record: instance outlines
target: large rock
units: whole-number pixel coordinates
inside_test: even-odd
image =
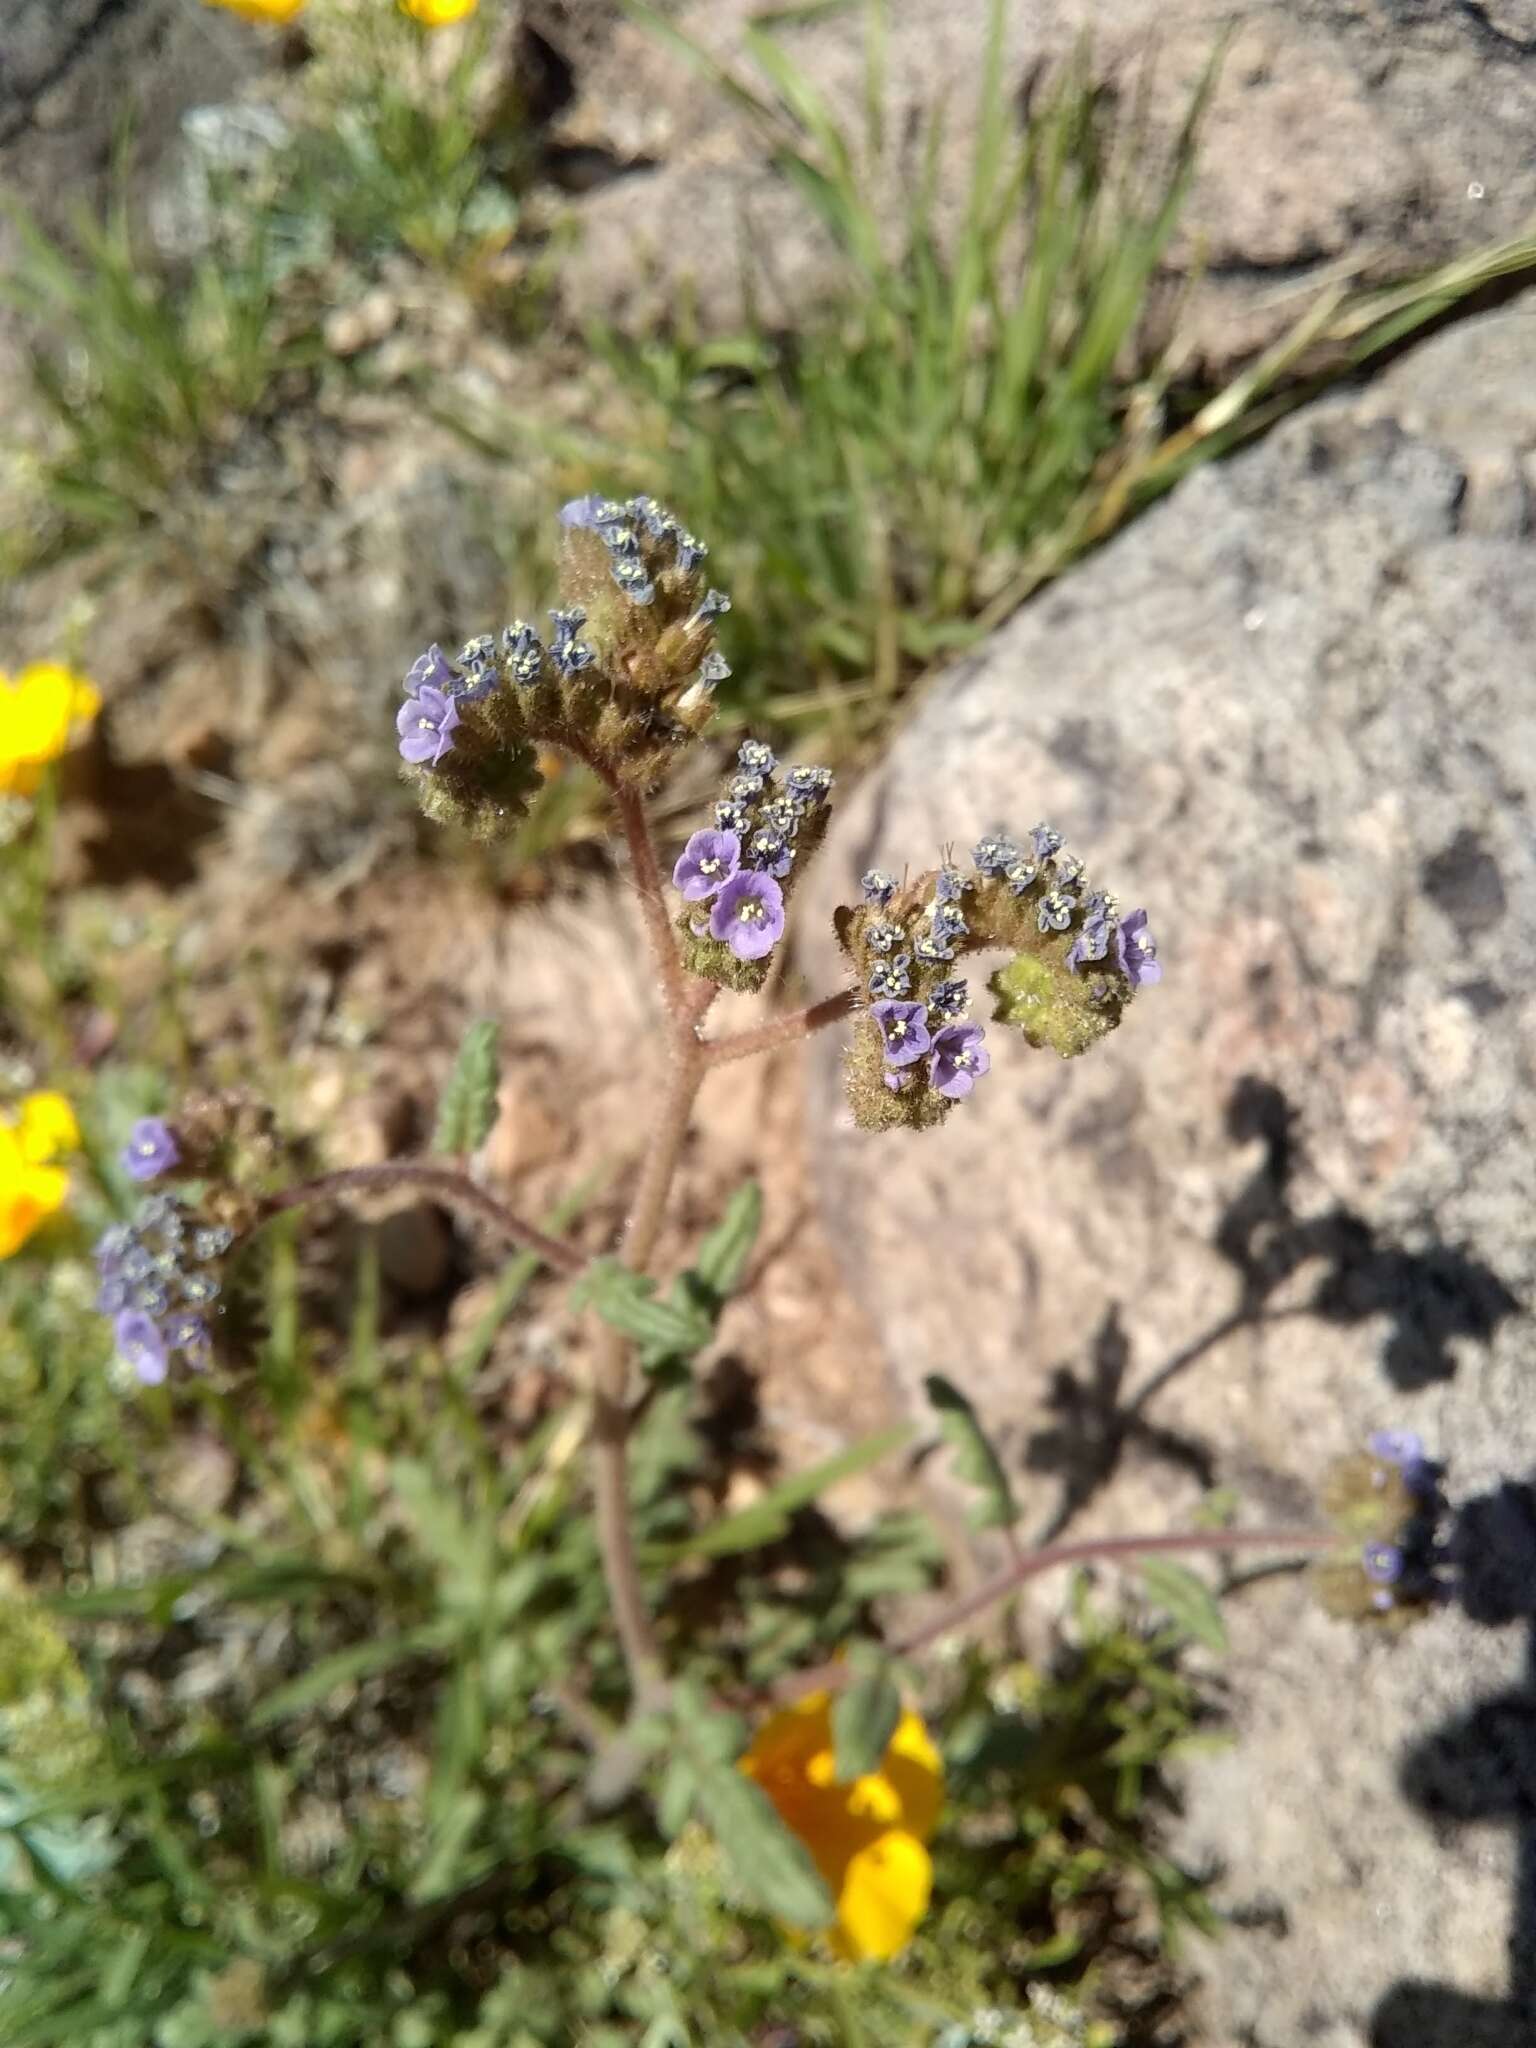
[[[272,57],[275,41],[226,16],[175,0],[7,0],[0,23],[0,180],[53,212],[92,196],[112,169],[114,151],[125,138],[142,155],[157,152],[175,131],[175,123],[186,107],[229,96],[236,84]]]
[[[1167,974],[1096,1053],[1069,1064],[995,1032],[992,1074],[940,1132],[864,1139],[841,1122],[836,1046],[824,1045],[812,1079],[821,1189],[852,1285],[877,1322],[898,1394],[917,1410],[925,1373],[956,1376],[993,1422],[1038,1526],[1178,1527],[1210,1484],[1234,1488],[1250,1521],[1306,1522],[1320,1468],[1377,1426],[1411,1425],[1450,1463],[1454,1495],[1483,1495],[1536,1467],[1530,1303],[1536,1278],[1536,696],[1529,676],[1536,612],[1530,529],[1536,470],[1536,296],[1429,341],[1363,394],[1319,404],[1241,458],[1197,475],[945,677],[836,823],[802,932],[825,930],[834,895],[872,862],[898,871],[997,823],[1055,822],[1105,885],[1149,906]],[[1516,1632],[1446,1610],[1390,1650],[1323,1617],[1297,1579],[1268,1577],[1232,1598],[1235,1747],[1189,1769],[1182,1853],[1218,1863],[1234,1929],[1207,1960],[1203,2040],[1261,2048],[1536,2041],[1536,1886],[1509,1906],[1517,1846],[1536,1840],[1536,1708]],[[829,939],[811,964],[816,985],[838,974]]]
[[[1210,369],[1218,371],[1278,335],[1304,308],[1309,288],[1340,275],[1397,276],[1523,229],[1536,211],[1536,161],[1528,140],[1536,113],[1536,16],[1529,6],[1484,7],[1439,0],[1387,7],[1364,0],[1098,0],[1033,0],[1007,8],[1003,66],[1015,104],[1026,104],[1042,71],[1091,35],[1094,66],[1128,100],[1152,64],[1151,143],[1168,140],[1224,27],[1237,27],[1206,129],[1200,171],[1168,267],[1173,281],[1202,268],[1186,332]],[[637,326],[676,312],[685,278],[696,280],[696,316],[707,330],[741,321],[743,249],[767,250],[759,293],[770,320],[799,313],[839,274],[833,253],[805,205],[769,165],[765,138],[654,36],[625,23],[581,67],[566,133],[644,171],[598,190],[584,206],[584,237],[562,280],[574,310]],[[896,234],[920,171],[919,126],[941,109],[946,123],[936,190],[940,220],[958,216],[966,187],[989,0],[889,0],[887,133],[906,158],[886,163],[873,180]],[[853,137],[864,135],[864,10],[854,6],[779,34]],[[740,38],[758,0],[703,0],[681,13],[682,30],[753,78]]]

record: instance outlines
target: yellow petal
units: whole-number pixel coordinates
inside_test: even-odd
[[[246,19],[263,23],[284,24],[292,20],[301,12],[307,0],[206,0],[206,4],[219,6]]]
[[[16,1132],[18,1145],[24,1158],[34,1164],[43,1165],[55,1159],[59,1153],[78,1148],[80,1141],[79,1128],[71,1106],[63,1095],[52,1092],[42,1092],[28,1096],[21,1102]]]
[[[759,1729],[741,1760],[741,1768],[751,1776],[761,1777],[769,1770],[793,1767],[805,1772],[819,1752],[831,1753],[830,1696],[824,1691],[811,1695],[770,1716]]]
[[[474,14],[479,0],[399,0],[402,11],[424,25],[431,27],[450,25]]]
[[[72,722],[77,728],[94,721],[101,708],[102,700],[99,689],[89,680],[76,677],[70,712]]]
[[[920,1715],[905,1710],[883,1758],[882,1773],[899,1798],[902,1824],[922,1841],[929,1839],[937,1823],[943,1800],[942,1760]]]
[[[78,727],[93,718],[100,705],[100,696],[93,685],[57,663],[32,664],[13,679],[0,677],[0,792],[26,794],[35,792],[44,766],[64,753]]]
[[[837,1902],[837,1926],[833,1945],[850,1958],[889,1960],[905,1946],[926,1911],[932,1888],[932,1861],[924,1844],[905,1830],[886,1830],[849,1860]]]
[[[13,1130],[0,1130],[0,1259],[10,1258],[45,1220],[62,1207],[68,1192],[68,1175],[61,1169],[33,1164],[23,1157]]]

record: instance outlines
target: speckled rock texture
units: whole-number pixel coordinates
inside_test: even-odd
[[[1532,493],[1536,475],[1536,296],[1431,339],[1365,391],[1315,406],[1229,465],[1200,473],[948,673],[839,817],[802,916],[813,987],[839,972],[826,928],[834,900],[871,862],[898,872],[995,825],[1049,820],[1123,902],[1149,905],[1166,972],[1102,1049],[1069,1064],[993,1031],[993,1071],[938,1134],[863,1139],[839,1120],[838,1048],[823,1044],[811,1083],[821,1191],[854,1289],[876,1320],[897,1394],[917,1411],[925,1373],[954,1375],[990,1417],[1037,1530],[1182,1526],[1207,1487],[1232,1487],[1248,1522],[1307,1522],[1319,1470],[1378,1425],[1414,1427],[1449,1465],[1452,1498],[1479,1502],[1468,1528],[1526,1531],[1536,1444],[1536,1090],[1536,711]],[[1218,1868],[1228,1937],[1202,1961],[1201,2040],[1225,2048],[1445,2048],[1536,2041],[1536,1694],[1529,1674],[1536,1568],[1527,1545],[1499,1596],[1437,1614],[1399,1644],[1368,1643],[1315,1610],[1297,1577],[1268,1575],[1231,1596],[1233,1747],[1187,1767],[1180,1853]]]
[[[0,13],[0,181],[53,210],[86,201],[111,168],[114,148],[125,138],[142,153],[154,154],[174,134],[176,120],[190,106],[223,99],[276,53],[276,41],[225,15],[179,0],[8,0]]]
[[[1521,232],[1536,209],[1536,14],[1530,6],[1453,0],[1110,0],[1106,0],[1017,0],[1006,9],[1005,78],[1022,106],[1049,67],[1088,37],[1096,71],[1128,100],[1152,64],[1150,144],[1168,139],[1224,26],[1235,29],[1206,131],[1198,178],[1167,268],[1171,284],[1202,268],[1185,329],[1195,354],[1217,373],[1282,333],[1305,305],[1309,289],[1336,276],[1398,277],[1482,243]],[[583,208],[584,236],[563,280],[573,310],[637,326],[676,311],[684,277],[696,281],[694,315],[708,329],[740,321],[743,247],[770,252],[758,295],[767,318],[791,321],[837,277],[835,258],[798,199],[768,162],[764,139],[702,79],[633,23],[594,45],[589,26],[564,132],[641,170],[594,193]],[[939,221],[958,216],[967,184],[972,116],[985,45],[987,0],[890,0],[887,69],[893,155],[878,177],[894,227],[918,177],[916,131],[936,108],[946,112],[935,199]],[[864,29],[858,5],[777,34],[855,137],[863,135]],[[756,79],[740,43],[758,0],[702,0],[677,15],[685,32]]]

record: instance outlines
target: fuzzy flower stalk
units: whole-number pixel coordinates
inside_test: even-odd
[[[729,599],[706,582],[706,546],[649,496],[617,501],[594,495],[569,502],[561,512],[560,602],[549,609],[547,627],[522,619],[466,643],[451,657],[435,644],[412,663],[396,718],[399,755],[425,812],[488,841],[506,834],[525,814],[540,781],[538,757],[548,749],[585,761],[614,792],[646,793],[711,720],[714,688],[731,673],[716,645],[716,621],[729,610]]]
[[[833,779],[829,770],[815,766],[791,767],[781,773],[773,752],[761,741],[745,740],[713,810],[713,824],[692,833],[673,869],[673,884],[684,902],[676,921],[686,968],[703,980],[747,991],[759,989],[767,976],[770,956],[785,932],[788,899],[826,832]]]
[[[1420,1437],[1412,1431],[1389,1429],[1373,1432],[1364,1451],[1336,1460],[1325,1477],[1320,1501],[1339,1538],[1335,1547],[1311,1567],[1319,1601],[1331,1615],[1396,1634],[1445,1601],[1450,1588],[1440,1530],[1446,1511],[1440,1467],[1430,1458]]]
[[[967,954],[1005,950],[1013,957],[990,978],[991,1023],[1019,1031],[1030,1045],[1074,1058],[1117,1027],[1137,991],[1160,981],[1162,972],[1145,910],[1121,911],[1115,897],[1094,886],[1054,829],[1040,823],[1022,843],[1001,832],[983,837],[965,866],[946,856],[938,866],[903,882],[877,868],[862,877],[862,902],[838,910],[835,929],[859,989],[857,1018],[846,1066],[848,1096],[858,1125],[868,1129],[931,1127],[969,1099],[992,1065],[985,1029],[973,1016],[973,992],[957,965]]]

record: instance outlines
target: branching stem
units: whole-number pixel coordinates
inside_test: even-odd
[[[353,1193],[377,1193],[410,1187],[484,1222],[507,1242],[532,1252],[557,1272],[571,1277],[583,1271],[589,1261],[584,1253],[528,1223],[464,1173],[429,1163],[402,1161],[340,1170],[297,1184],[265,1199],[264,1217]]]
[[[803,1009],[773,1020],[761,1026],[705,1043],[703,1050],[707,1064],[713,1066],[757,1055],[803,1039],[841,1020],[851,1012],[855,1003],[854,993],[850,990],[839,992]]]
[[[1332,1531],[1227,1529],[1081,1539],[1028,1551],[890,1647],[893,1658],[912,1658],[997,1605],[1028,1579],[1057,1567],[1163,1554],[1228,1552],[1241,1549],[1317,1551],[1336,1547],[1339,1539]],[[772,1688],[769,1697],[777,1704],[786,1705],[817,1692],[842,1690],[856,1673],[841,1659],[792,1675]]]
[[[697,1029],[715,994],[713,985],[685,975],[662,889],[660,869],[641,798],[610,782],[610,788],[626,839],[643,918],[666,1009],[669,1068],[664,1098],[651,1133],[617,1251],[630,1270],[644,1272],[654,1255],[707,1059]],[[665,1690],[664,1668],[639,1573],[630,1518],[627,1451],[630,1426],[628,1343],[619,1331],[605,1324],[600,1332],[594,1373],[593,1478],[597,1535],[608,1592],[636,1707],[656,1703]]]

